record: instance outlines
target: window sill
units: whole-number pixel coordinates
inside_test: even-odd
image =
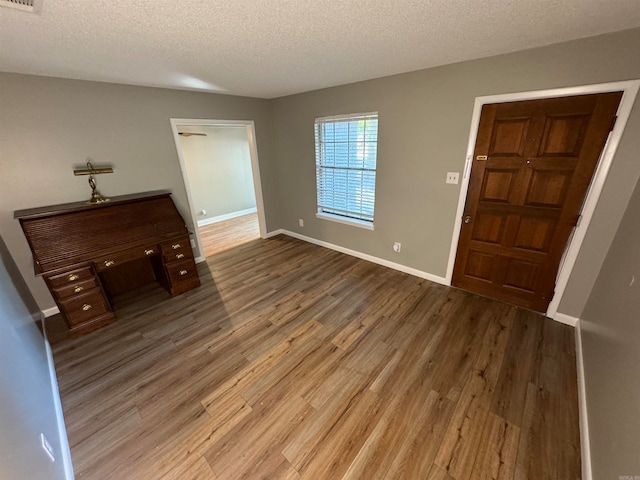
[[[343,217],[335,215],[324,213],[316,213],[317,218],[331,221],[348,225],[369,230],[374,230],[374,225],[370,222],[354,219],[350,219]]]

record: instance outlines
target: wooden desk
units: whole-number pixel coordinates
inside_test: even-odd
[[[173,297],[200,285],[186,226],[167,190],[116,197],[100,205],[81,202],[16,211],[13,216],[19,220],[33,254],[36,275],[42,275],[72,334],[79,335],[99,328],[116,320],[110,301],[114,295],[152,281],[158,281]]]

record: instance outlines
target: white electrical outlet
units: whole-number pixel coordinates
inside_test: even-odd
[[[304,221],[301,217],[299,220],[299,225],[300,227],[304,227]]]
[[[447,172],[446,181],[447,184],[458,184],[459,182],[459,172]]]
[[[401,252],[401,243],[399,242],[394,242],[393,247],[394,252],[399,253]]]
[[[48,441],[43,433],[41,433],[40,436],[41,441],[41,445],[43,449],[49,458],[52,462],[55,462],[55,458],[53,453],[53,449],[51,445]]]

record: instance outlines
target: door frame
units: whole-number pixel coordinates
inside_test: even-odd
[[[624,92],[617,113],[617,121],[604,147],[583,204],[580,221],[569,240],[558,270],[555,292],[546,313],[547,317],[554,318],[574,266],[611,165],[625,128],[636,97],[640,88],[640,80],[625,81],[533,91],[475,97],[464,167],[446,275],[446,285],[451,285],[460,234],[463,213],[469,186],[470,172],[482,107],[486,104],[500,103],[620,91]]]
[[[246,129],[249,147],[253,181],[260,236],[262,238],[266,238],[266,223],[258,156],[254,121],[250,120],[223,120],[201,119],[191,119],[171,118],[170,122],[187,197],[189,212],[192,222],[200,256],[195,259],[197,263],[201,262],[205,260],[204,254],[196,216],[193,208],[194,202],[185,162],[178,132],[178,125],[203,126],[244,126]]]

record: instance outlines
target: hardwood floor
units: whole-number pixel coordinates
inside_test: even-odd
[[[260,238],[257,213],[248,214],[212,224],[199,227],[205,257],[217,254],[256,239]]]
[[[565,480],[581,478],[573,330],[535,313],[443,286],[285,236],[255,240],[213,256],[199,266],[203,286],[173,299],[156,285],[117,300],[118,322],[84,337],[64,340],[53,346],[61,395],[76,476],[85,479],[294,479]]]

